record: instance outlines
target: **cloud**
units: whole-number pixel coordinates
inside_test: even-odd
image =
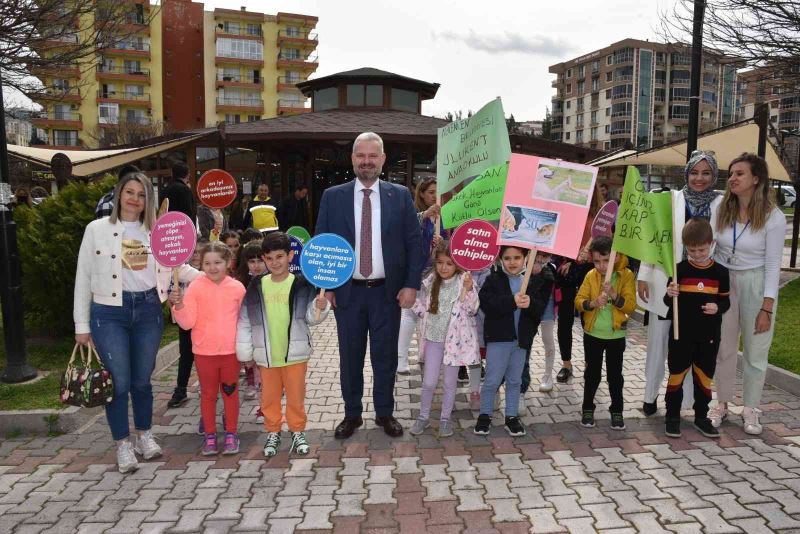
[[[556,39],[539,35],[524,35],[507,31],[502,34],[488,35],[480,35],[473,30],[469,30],[466,34],[449,31],[434,33],[432,38],[455,42],[462,42],[472,49],[493,54],[513,53],[534,54],[559,57],[573,50],[573,46],[567,41],[563,39]]]

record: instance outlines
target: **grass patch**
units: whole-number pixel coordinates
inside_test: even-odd
[[[781,289],[779,294],[778,307],[774,337],[769,357],[769,363],[800,375],[800,352],[798,348],[800,344],[800,279],[791,282]]]
[[[60,383],[61,375],[65,369],[74,345],[74,338],[70,336],[62,339],[33,339],[26,342],[28,363],[39,370],[49,372],[47,376],[33,383],[14,385],[0,382],[0,404],[3,410],[59,409],[66,407],[59,400]],[[178,326],[168,320],[165,324],[164,334],[160,343],[162,347],[178,338]],[[6,368],[5,346],[0,344],[0,368]]]

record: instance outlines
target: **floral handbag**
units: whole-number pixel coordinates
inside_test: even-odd
[[[84,346],[76,343],[66,369],[61,379],[60,398],[62,403],[80,407],[92,407],[103,406],[113,401],[114,391],[111,373],[102,364],[94,346],[90,345],[84,354]],[[96,369],[92,367],[93,354],[97,365]],[[76,364],[75,359],[79,351],[80,359]]]

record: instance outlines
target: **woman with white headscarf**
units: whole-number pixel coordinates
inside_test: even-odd
[[[642,263],[638,275],[638,305],[649,312],[648,341],[645,373],[646,377],[643,411],[647,417],[657,412],[657,395],[664,380],[671,320],[666,319],[668,309],[663,300],[666,291],[668,276],[661,266]],[[695,150],[684,168],[685,186],[679,191],[667,192],[672,195],[673,217],[675,227],[673,231],[673,245],[678,262],[683,257],[684,253],[681,235],[685,222],[694,217],[699,217],[709,220],[719,207],[722,197],[714,188],[718,178],[718,165],[713,152]],[[683,409],[690,409],[694,401],[693,381],[687,379],[684,383],[683,396]]]

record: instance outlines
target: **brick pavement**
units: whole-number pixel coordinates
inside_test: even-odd
[[[635,327],[630,334],[625,366],[626,432],[610,431],[606,412],[598,410],[598,427],[589,430],[579,426],[582,364],[581,342],[575,343],[577,378],[567,385],[556,385],[552,393],[528,392],[521,415],[530,433],[524,438],[510,439],[502,429],[499,413],[489,438],[471,434],[475,414],[468,410],[466,392],[459,392],[453,417],[458,429],[454,437],[438,440],[431,431],[420,437],[387,438],[371,421],[371,401],[366,399],[366,426],[345,442],[332,439],[333,429],[344,412],[339,390],[335,324],[331,318],[313,332],[318,346],[308,376],[309,438],[314,447],[307,457],[290,457],[283,451],[267,463],[262,456],[263,434],[254,420],[256,401],[245,401],[241,423],[242,454],[208,459],[199,455],[200,439],[195,433],[199,412],[196,395],[182,409],[166,410],[176,367],[153,379],[157,395],[154,431],[160,436],[165,455],[157,461],[143,462],[136,474],[117,474],[113,445],[102,418],[80,432],[56,437],[17,438],[0,441],[0,532],[349,532],[649,532],[800,532],[800,399],[768,386],[764,393],[764,433],[756,438],[743,433],[738,417],[724,426],[721,440],[712,441],[685,427],[682,439],[672,440],[663,437],[663,405],[659,416],[646,420],[639,409],[644,385],[643,329]],[[397,381],[397,416],[407,429],[417,411],[421,378],[417,371]],[[532,360],[535,377],[541,368],[541,347],[537,342]],[[604,384],[598,393],[599,407],[609,403]]]

